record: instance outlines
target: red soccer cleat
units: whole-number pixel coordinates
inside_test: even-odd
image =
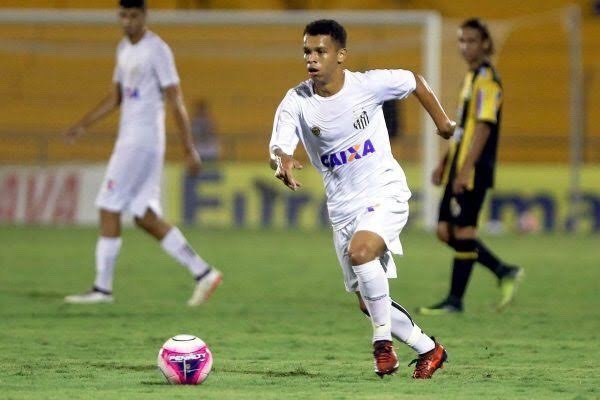
[[[412,377],[416,379],[430,379],[437,369],[442,368],[444,363],[447,359],[447,353],[444,347],[436,341],[434,349],[426,353],[420,355],[418,359],[413,360],[409,365],[411,365],[416,361],[416,366],[414,371]]]
[[[382,378],[385,375],[390,375],[397,371],[399,365],[398,358],[395,352],[391,341],[384,340],[380,340],[373,343],[374,350],[373,352],[375,360],[375,373]]]

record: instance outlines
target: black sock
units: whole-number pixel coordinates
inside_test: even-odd
[[[477,246],[477,250],[478,256],[477,261],[481,264],[487,268],[499,278],[501,278],[506,273],[506,268],[502,262],[485,246],[481,240],[476,241]]]
[[[453,261],[453,266],[450,292],[448,297],[448,301],[457,305],[461,304],[473,267],[474,262],[477,260],[477,255],[476,251],[477,245],[476,241],[472,239],[456,239],[452,241],[452,247],[456,250],[455,257]]]

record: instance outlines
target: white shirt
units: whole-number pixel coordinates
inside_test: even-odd
[[[362,73],[344,70],[345,77],[342,89],[332,96],[322,97],[314,92],[311,79],[288,91],[276,112],[270,146],[271,155],[277,146],[287,154],[292,155],[299,141],[303,143],[311,162],[323,177],[327,199],[329,216],[334,229],[341,229],[367,207],[377,205],[377,200],[383,197],[394,197],[407,202],[411,195],[403,170],[392,155],[389,137],[382,110],[382,102],[393,99],[403,99],[415,90],[416,82],[412,72],[404,70],[373,70]]]
[[[165,146],[165,116],[163,94],[164,88],[178,84],[179,80],[172,52],[167,44],[157,35],[147,30],[141,40],[135,44],[131,43],[127,37],[123,38],[117,48],[117,62],[114,72],[113,81],[120,84],[122,100],[118,139],[115,148],[126,147],[132,147],[164,152]]]

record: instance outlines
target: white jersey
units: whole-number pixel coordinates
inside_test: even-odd
[[[344,70],[345,77],[343,87],[338,93],[324,98],[314,92],[311,79],[288,91],[277,110],[270,145],[270,153],[276,146],[287,154],[292,155],[299,141],[303,143],[311,162],[323,176],[330,219],[335,230],[341,229],[366,207],[375,206],[382,197],[393,197],[407,202],[411,194],[403,171],[392,155],[389,137],[382,109],[382,102],[393,99],[403,99],[415,90],[416,82],[412,72],[404,70],[372,70],[363,73]]]
[[[179,80],[172,52],[166,43],[157,35],[147,30],[141,40],[135,44],[131,43],[128,38],[123,38],[117,48],[117,62],[114,72],[113,81],[121,85],[121,110],[118,139],[115,148],[132,147],[161,152],[165,150],[165,116],[163,94],[163,89],[169,86],[178,84]]]

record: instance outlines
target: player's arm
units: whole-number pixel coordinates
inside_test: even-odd
[[[184,103],[181,88],[177,83],[166,87],[164,90],[165,99],[168,107],[172,112],[177,126],[181,144],[185,155],[187,172],[191,174],[196,174],[200,171],[201,165],[201,159],[194,145],[191,132],[191,126],[187,110]]]
[[[275,177],[283,182],[286,186],[295,191],[302,186],[300,182],[296,180],[293,174],[293,169],[302,169],[303,165],[297,160],[292,157],[292,156],[285,153],[278,147],[274,147],[272,150],[273,157],[271,165],[275,167]]]
[[[446,150],[443,157],[441,158],[436,167],[432,173],[431,180],[433,184],[437,186],[441,185],[442,182],[448,155],[448,150]]]
[[[473,139],[471,145],[464,162],[453,183],[453,193],[462,193],[468,186],[470,182],[470,178],[475,165],[482,153],[491,131],[489,123],[480,121],[476,123]]]
[[[302,186],[300,182],[296,180],[293,174],[293,169],[302,169],[303,165],[297,160],[293,158],[294,151],[299,141],[299,139],[296,133],[298,122],[298,116],[299,112],[296,104],[292,99],[292,92],[289,92],[278,107],[275,115],[272,133],[269,145],[270,161],[271,168],[276,170],[275,177],[283,182],[286,186],[292,190],[296,190]]]
[[[416,81],[416,88],[413,92],[421,104],[432,118],[438,130],[437,134],[445,139],[449,139],[453,135],[456,125],[456,123],[449,118],[446,113],[435,94],[421,75],[413,73]]]
[[[91,110],[87,113],[76,123],[67,129],[64,134],[69,141],[73,140],[84,133],[87,128],[108,115],[117,108],[118,108],[121,103],[121,92],[119,83],[114,83],[109,93]]]
[[[288,188],[295,191],[302,186],[300,182],[296,180],[293,174],[293,169],[302,169],[303,165],[297,160],[290,155],[286,154],[281,148],[274,146],[272,149],[272,156],[271,167],[276,170],[275,175],[276,178],[281,180]]]

